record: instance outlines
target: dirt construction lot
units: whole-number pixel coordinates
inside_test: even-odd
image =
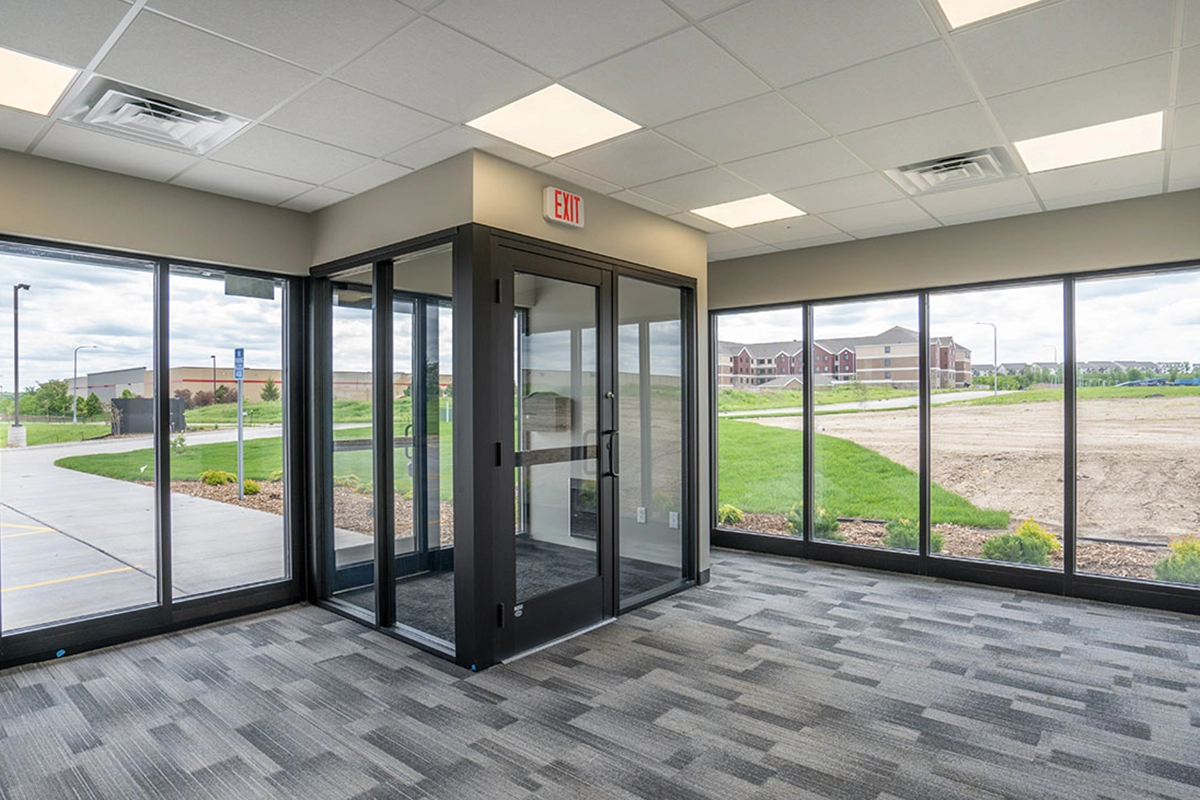
[[[1088,400],[1078,404],[1078,531],[1080,536],[1164,543],[1183,534],[1200,532],[1200,454],[1196,432],[1200,427],[1200,397],[1153,397],[1143,398]],[[1015,523],[1030,516],[1054,531],[1061,532],[1063,516],[1063,404],[1046,402],[995,406],[935,406],[932,410],[933,480],[981,507],[1009,510]],[[917,410],[820,415],[815,422],[818,432],[853,440],[914,470],[918,469]],[[792,428],[802,426],[799,417],[755,419],[761,424]]]

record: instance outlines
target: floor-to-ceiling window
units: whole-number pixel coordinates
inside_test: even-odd
[[[292,580],[293,534],[286,423],[293,377],[289,322],[298,316],[292,281],[244,271],[18,241],[0,241],[0,278],[11,292],[11,306],[4,302],[0,386],[0,657],[22,660],[44,657],[298,598],[299,586]]]
[[[1200,300],[1200,271],[1193,265],[1117,270],[1040,281],[941,289],[898,298],[856,298],[765,310],[745,309],[716,313],[713,363],[718,421],[713,432],[719,476],[712,511],[718,527],[713,541],[1089,596],[1183,609],[1196,599],[1189,589],[1200,585],[1199,505],[1192,500],[1196,461],[1188,434],[1200,413],[1200,391],[1195,314],[1187,310]],[[879,546],[877,554],[758,540],[748,534],[781,532],[734,505],[755,503],[752,486],[776,487],[781,462],[813,482],[814,506],[807,522],[809,539]],[[812,314],[809,350],[814,436],[781,455],[765,428],[803,428],[803,415],[784,409],[783,347],[765,320],[785,314]],[[804,527],[803,514],[793,513],[794,520],[784,533]],[[762,320],[758,335],[744,320]]]

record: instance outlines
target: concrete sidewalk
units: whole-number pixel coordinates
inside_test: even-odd
[[[912,408],[917,407],[919,398],[914,396],[821,405],[815,406],[815,414],[834,411],[865,411]],[[765,408],[752,410],[719,412],[718,416],[723,418],[760,417],[766,415],[803,414],[803,407],[790,407],[786,408]],[[993,395],[992,390],[980,391],[952,392],[931,395],[931,405],[978,399]],[[1012,393],[1007,391],[998,393],[999,395]]]

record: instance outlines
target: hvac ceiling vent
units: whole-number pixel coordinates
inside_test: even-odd
[[[907,165],[884,171],[888,176],[911,196],[971,186],[1020,175],[1005,149],[1000,146],[986,149]]]
[[[71,105],[64,118],[97,130],[198,155],[204,154],[242,129],[249,121],[234,116],[151,93],[95,76]]]

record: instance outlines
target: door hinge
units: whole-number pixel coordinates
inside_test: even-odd
[[[495,466],[499,467],[503,465],[502,456],[502,442],[495,442]]]
[[[502,302],[502,283],[500,279],[496,279],[494,283],[495,283],[495,297],[494,302],[498,304]]]
[[[503,603],[497,604],[497,628],[504,628],[505,618],[505,607]]]

